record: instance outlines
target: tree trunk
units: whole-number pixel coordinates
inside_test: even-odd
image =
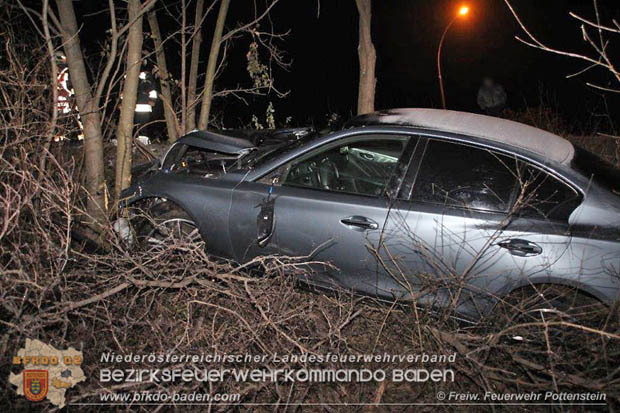
[[[181,27],[180,31],[181,35],[181,77],[180,85],[181,105],[181,133],[186,134],[187,105],[187,86],[186,79],[187,43],[186,36],[187,38],[187,27],[186,23],[187,19],[187,13],[186,0],[181,0]]]
[[[374,108],[376,81],[375,73],[376,53],[372,40],[371,31],[371,0],[355,0],[359,14],[359,42],[358,51],[360,67],[360,74],[358,96],[358,114],[373,112]]]
[[[203,13],[204,0],[197,0],[192,45],[190,69],[188,87],[188,105],[187,103],[188,112],[186,120],[186,130],[190,131],[196,128],[196,107],[198,102],[196,100],[196,91],[200,50],[202,40],[201,31],[201,25]]]
[[[213,95],[213,86],[223,31],[230,0],[221,0],[220,7],[212,41],[209,57],[205,80],[200,114],[198,128],[202,130],[207,128],[210,112]]]
[[[77,105],[83,125],[85,161],[85,186],[88,193],[87,212],[95,221],[99,221],[105,216],[107,207],[103,153],[103,140],[101,128],[99,108],[92,95],[80,43],[77,23],[72,0],[56,0],[60,21],[62,25],[62,39],[72,84],[75,91]]]
[[[167,68],[165,53],[160,30],[155,9],[148,13],[148,20],[151,31],[151,36],[154,43],[156,57],[160,81],[161,97],[163,105],[168,135],[168,140],[171,144],[176,141],[178,137],[177,126],[177,120],[175,112],[172,105],[169,74]]]
[[[119,201],[121,191],[130,186],[131,182],[132,151],[134,120],[137,98],[140,72],[141,68],[143,35],[142,28],[142,15],[140,15],[140,0],[128,0],[127,8],[129,21],[134,23],[129,27],[126,62],[126,76],[122,93],[122,100],[117,131],[117,148],[115,190],[115,200]]]

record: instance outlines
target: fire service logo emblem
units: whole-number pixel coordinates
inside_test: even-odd
[[[23,389],[25,397],[29,400],[36,402],[43,400],[46,396],[48,392],[48,370],[23,370]]]
[[[16,394],[25,396],[29,401],[40,402],[46,400],[60,409],[64,407],[66,402],[65,397],[67,391],[79,383],[87,380],[81,367],[83,360],[83,353],[71,347],[65,350],[60,350],[38,340],[32,340],[27,338],[25,346],[19,349],[13,357],[12,365],[15,369],[23,367],[22,371],[16,374],[12,370],[9,375],[9,382],[16,387]]]

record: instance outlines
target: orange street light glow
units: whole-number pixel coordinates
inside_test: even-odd
[[[460,16],[466,16],[469,12],[469,7],[467,6],[462,6],[459,10],[459,12],[458,12]]]

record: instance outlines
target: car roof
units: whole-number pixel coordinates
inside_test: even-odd
[[[561,137],[534,127],[505,119],[470,113],[445,110],[409,108],[405,109],[390,109],[362,115],[355,117],[344,126],[349,127],[379,125],[391,125],[406,126],[467,135],[505,144],[520,149],[532,152],[547,159],[563,164],[569,164],[574,157],[575,149],[569,141]]]

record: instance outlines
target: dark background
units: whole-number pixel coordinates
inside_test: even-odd
[[[373,2],[373,38],[377,52],[377,75],[376,108],[409,107],[440,107],[436,65],[436,52],[441,33],[463,2],[472,8],[467,19],[457,21],[448,34],[444,44],[442,64],[448,109],[478,111],[476,96],[483,77],[491,76],[507,90],[509,109],[519,111],[542,104],[558,112],[582,130],[602,130],[614,132],[613,122],[620,114],[620,94],[602,93],[585,85],[586,80],[607,86],[613,79],[602,69],[595,69],[579,77],[567,79],[566,76],[585,68],[586,63],[527,47],[514,38],[522,32],[502,0],[382,0]],[[291,93],[283,100],[275,96],[249,98],[247,104],[232,97],[215,100],[215,112],[223,113],[226,126],[233,127],[248,123],[253,113],[263,119],[268,102],[274,102],[278,124],[291,115],[293,124],[324,123],[328,113],[338,113],[344,120],[355,114],[358,76],[358,17],[354,0],[283,0],[272,10],[272,18],[260,27],[265,31],[271,24],[277,32],[291,32],[280,45],[292,63],[290,70],[274,69],[276,87]],[[590,0],[513,0],[513,4],[524,22],[540,40],[552,46],[573,51],[589,51],[582,38],[579,24],[567,14],[570,10],[594,20],[594,6]],[[226,69],[216,83],[216,89],[250,83],[245,58],[251,38],[247,36],[235,40]],[[105,7],[97,1],[82,1],[75,3],[82,18],[87,42],[101,42],[108,15],[87,15]],[[227,22],[227,29],[241,21],[248,21],[253,13],[253,1],[232,0]],[[612,18],[620,19],[620,2],[616,0],[598,0],[603,23],[610,24]],[[177,23],[163,15],[163,7],[172,10],[179,7],[179,1],[162,1],[159,6],[162,31],[170,31],[178,29]],[[211,13],[204,27],[203,64],[208,51],[216,13]],[[167,48],[170,70],[180,78],[178,48],[170,43]],[[620,36],[614,35],[610,55],[618,62]],[[188,0],[188,22],[193,21],[194,2]]]

